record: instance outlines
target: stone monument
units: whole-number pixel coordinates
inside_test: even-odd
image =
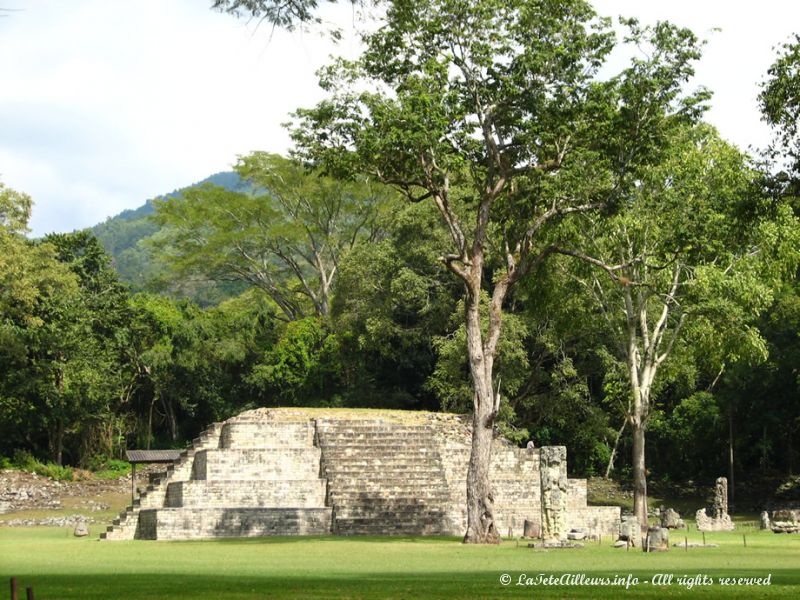
[[[773,518],[771,524],[771,528],[774,533],[800,533],[800,510],[793,510],[786,509],[782,510],[777,510],[773,512]]]
[[[471,452],[471,420],[468,416],[405,411],[356,411],[352,414],[328,409],[275,408],[253,410],[207,428],[167,470],[151,479],[151,485],[102,533],[102,539],[180,540],[299,535],[462,535],[466,528],[466,482]],[[565,447],[523,449],[499,437],[492,442],[492,476],[497,530],[537,537],[546,526],[545,545],[564,546],[570,529],[582,529],[588,536],[611,536],[617,532],[621,509],[587,505],[585,480],[567,478]]]
[[[641,526],[636,515],[627,515],[622,517],[619,526],[618,540],[626,542],[626,545],[636,547],[640,546],[641,540]]]
[[[671,529],[684,529],[686,526],[684,522],[680,517],[680,514],[671,507],[660,513],[660,523],[662,528]]]
[[[669,530],[666,528],[655,526],[648,528],[646,538],[642,546],[643,551],[648,552],[654,552],[669,551]]]
[[[547,446],[540,449],[540,474],[542,515],[541,524],[542,539],[544,543],[559,543],[567,538],[567,527],[566,523],[567,511],[568,483],[566,469],[566,448],[562,446]]]
[[[720,477],[716,480],[715,493],[712,508],[712,516],[708,515],[706,509],[701,509],[696,512],[696,523],[699,531],[733,531],[734,525],[728,513],[727,477]]]
[[[85,520],[81,519],[76,525],[73,533],[75,537],[85,537],[91,535],[87,524]]]

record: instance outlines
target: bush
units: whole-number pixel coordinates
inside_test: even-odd
[[[31,453],[23,450],[16,450],[11,464],[18,469],[35,473],[55,480],[64,481],[72,481],[74,478],[74,474],[71,468],[58,465],[52,462],[44,463],[35,458]]]
[[[103,479],[115,479],[128,474],[131,469],[130,465],[127,461],[116,459],[111,459],[104,455],[96,455],[89,460],[88,465],[96,478]]]

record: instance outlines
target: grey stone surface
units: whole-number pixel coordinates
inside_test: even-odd
[[[777,510],[773,512],[771,525],[770,527],[774,533],[800,533],[800,510],[794,510],[784,509],[782,510]]]
[[[680,517],[680,514],[672,508],[668,508],[660,513],[660,521],[661,527],[669,529],[684,529],[686,526],[684,522]]]
[[[567,537],[567,516],[568,482],[566,470],[566,448],[562,446],[547,446],[540,449],[540,473],[542,517],[542,538],[545,543],[564,541]]]
[[[78,522],[72,534],[76,537],[85,537],[90,535],[90,531],[88,526],[86,522],[82,520]]]
[[[642,546],[643,551],[650,552],[660,552],[669,550],[669,529],[656,526],[648,528],[646,538]]]
[[[721,477],[716,480],[715,485],[713,504],[711,508],[712,514],[709,516],[706,509],[701,509],[696,512],[696,524],[699,531],[709,532],[714,531],[730,531],[734,530],[734,525],[728,513],[728,503],[727,478]]]
[[[760,529],[767,530],[771,528],[770,521],[769,513],[766,511],[762,511],[760,515]]]
[[[166,472],[153,478],[140,498],[120,516],[103,536],[107,539],[183,539],[336,533],[344,535],[463,535],[466,524],[466,476],[470,452],[470,430],[463,422],[455,423],[453,415],[433,415],[425,422],[410,424],[373,419],[299,418],[295,421],[272,420],[268,410],[258,410],[215,425],[201,435]],[[560,544],[570,527],[582,529],[589,537],[614,533],[620,515],[617,507],[589,507],[586,502],[586,481],[566,478],[566,449],[556,448],[557,460],[551,462],[549,450],[516,448],[498,439],[492,449],[492,473],[498,529],[521,536],[526,521],[539,524],[542,517],[541,452],[550,462],[547,496],[550,518]],[[555,513],[551,510],[559,506],[565,509]]]
[[[730,516],[726,514],[719,518],[715,518],[708,516],[706,509],[701,509],[697,511],[695,518],[698,531],[706,532],[721,531],[731,531],[735,528]]]
[[[715,491],[713,507],[713,519],[720,519],[727,515],[728,515],[728,499],[727,478],[723,477],[719,477],[715,483]]]
[[[621,521],[619,522],[618,535],[618,539],[625,542],[629,545],[635,547],[639,547],[641,544],[641,526],[637,517],[633,515],[627,515],[622,517]]]

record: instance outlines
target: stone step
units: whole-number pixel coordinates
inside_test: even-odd
[[[200,539],[228,537],[249,537],[311,535],[323,535],[331,533],[331,508],[164,508],[144,510],[140,513],[136,537],[140,539],[175,540]]]
[[[269,507],[321,507],[325,505],[326,479],[316,479],[244,481],[197,480],[173,482],[168,485],[164,507],[246,508]]]
[[[426,501],[451,499],[452,495],[449,491],[443,488],[409,487],[395,488],[377,487],[372,490],[354,486],[350,488],[332,487],[329,492],[329,498],[333,500],[340,499],[346,499],[350,502],[359,498],[405,498],[426,500]]]
[[[394,451],[374,450],[368,445],[355,449],[352,448],[346,452],[338,451],[332,452],[329,447],[321,446],[323,456],[329,462],[333,462],[344,461],[352,459],[397,459],[418,461],[422,462],[427,461],[433,461],[437,464],[443,464],[438,453],[434,450],[419,451],[413,450],[407,451],[400,449],[395,449]]]
[[[329,480],[344,481],[376,481],[384,483],[401,480],[415,480],[438,481],[445,483],[446,479],[441,469],[435,468],[421,468],[417,466],[374,466],[346,465],[338,468],[330,465],[325,465],[324,472]]]
[[[258,448],[281,447],[309,447],[314,445],[314,426],[310,420],[296,422],[246,421],[232,421],[223,425],[220,435],[219,448]]]
[[[419,428],[431,428],[431,426],[423,423],[416,424],[404,423],[400,423],[395,421],[380,419],[359,419],[355,420],[333,419],[317,419],[316,421],[318,428],[345,429],[349,430],[353,429],[378,427],[379,428],[394,428],[398,429]]]
[[[388,469],[406,471],[442,471],[442,466],[439,461],[428,458],[423,460],[406,458],[382,457],[352,456],[350,457],[332,461],[327,459],[324,464],[326,469],[336,471],[349,471],[355,469],[373,469],[377,470]]]
[[[313,447],[297,448],[249,449],[217,449],[201,450],[195,455],[192,471],[192,479],[205,480],[254,480],[277,479],[313,479],[319,477],[320,467],[320,449]]]
[[[341,479],[337,479],[328,477],[328,486],[331,491],[352,491],[391,490],[395,491],[400,490],[408,490],[409,492],[422,491],[426,489],[438,491],[444,491],[448,489],[442,481],[437,479],[414,479],[408,478],[399,480],[394,478],[390,478],[382,480],[370,480],[361,478]]]
[[[414,505],[412,506],[399,506],[395,507],[385,506],[358,506],[336,507],[336,519],[354,519],[358,518],[371,519],[395,519],[406,520],[429,519],[440,519],[445,515],[449,514],[449,508],[442,506],[424,506]]]
[[[323,446],[325,457],[344,458],[351,456],[369,455],[382,456],[435,456],[438,460],[439,456],[439,450],[432,445],[418,446],[408,446],[406,445],[398,446],[394,444],[365,444],[362,446]]]
[[[377,435],[379,436],[386,435],[400,436],[410,434],[415,435],[423,434],[432,435],[436,432],[431,428],[424,426],[391,426],[371,425],[331,426],[318,423],[316,431],[321,435],[338,436]]]
[[[334,532],[338,535],[390,536],[400,535],[405,536],[444,535],[459,535],[446,520],[417,523],[407,523],[377,522],[367,519],[336,519],[334,526]]]
[[[321,443],[335,443],[340,444],[359,441],[366,441],[382,443],[386,444],[391,443],[401,443],[405,442],[409,443],[432,444],[436,444],[436,438],[432,432],[414,431],[401,432],[392,430],[380,431],[336,432],[335,433],[318,430],[318,436]]]

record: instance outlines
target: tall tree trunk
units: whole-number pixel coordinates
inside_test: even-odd
[[[495,520],[493,491],[491,485],[490,471],[493,427],[486,422],[493,422],[493,417],[484,410],[476,410],[473,414],[473,425],[471,450],[467,478],[467,514],[468,518],[467,529],[464,539],[464,543],[500,543],[500,537]]]
[[[51,435],[51,451],[54,462],[60,466],[63,466],[63,452],[65,428],[63,419],[58,418],[52,430]]]
[[[609,479],[610,475],[614,468],[614,466],[616,455],[622,435],[627,424],[627,419],[624,419],[621,427],[617,432],[615,441],[608,461],[607,466],[605,473],[605,479]]]
[[[728,413],[728,423],[729,427],[728,436],[729,454],[728,458],[729,484],[729,501],[732,506],[735,500],[734,492],[735,488],[734,469],[735,462],[734,461],[734,451],[733,406],[730,406]]]
[[[177,420],[171,403],[166,401],[162,395],[161,401],[164,408],[166,418],[169,426],[171,439],[174,442],[178,440],[178,433]]]
[[[467,347],[474,392],[473,400],[474,408],[471,452],[467,475],[467,529],[463,543],[499,543],[501,539],[497,527],[494,510],[494,498],[490,476],[494,418],[496,417],[495,399],[492,389],[493,349],[487,350],[484,346],[480,318],[480,288],[479,279],[477,284],[468,289],[465,300],[466,316]]]
[[[150,404],[148,415],[147,430],[146,449],[150,450],[152,439],[152,426],[154,406],[157,400],[158,399],[154,396]]]
[[[633,426],[633,472],[634,494],[634,514],[639,520],[641,526],[646,526],[648,517],[647,498],[646,461],[645,460],[645,428],[640,418],[634,417],[632,424]]]

